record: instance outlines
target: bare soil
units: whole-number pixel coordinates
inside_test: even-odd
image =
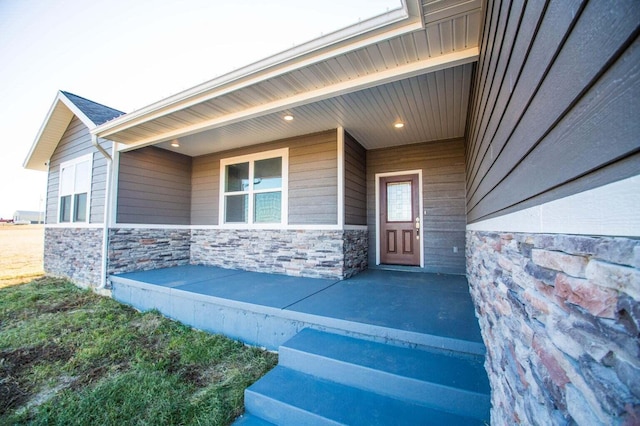
[[[0,288],[6,287],[27,282],[43,275],[44,229],[44,225],[22,225],[2,224],[0,227]]]

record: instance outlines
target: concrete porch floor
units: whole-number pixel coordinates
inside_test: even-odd
[[[371,339],[407,346],[426,346],[483,355],[484,348],[465,276],[460,276],[370,269],[344,281],[295,277],[202,266],[187,265],[183,266],[115,275],[111,277],[114,298],[142,310],[157,309],[163,314],[200,329],[222,333],[249,343],[274,349],[305,327],[351,335],[364,335]]]

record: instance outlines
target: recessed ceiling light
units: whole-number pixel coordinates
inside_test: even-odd
[[[283,115],[283,119],[286,121],[291,121],[295,118],[292,115],[288,114],[284,116]]]
[[[172,141],[171,144],[172,147],[180,147],[179,141],[176,139]]]
[[[402,128],[404,127],[404,123],[402,122],[396,122],[395,124],[394,122],[394,127],[398,129]]]

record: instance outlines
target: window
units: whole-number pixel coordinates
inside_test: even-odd
[[[221,160],[221,175],[220,222],[224,224],[246,224],[250,225],[271,224],[286,224],[286,195],[288,168],[288,149],[281,149],[247,156],[237,157]]]
[[[89,196],[91,184],[92,164],[93,156],[91,154],[60,164],[59,189],[59,223],[72,222],[87,222],[89,207]]]

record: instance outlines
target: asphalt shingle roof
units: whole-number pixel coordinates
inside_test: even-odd
[[[96,125],[100,125],[125,113],[95,102],[65,91],[60,91]]]

